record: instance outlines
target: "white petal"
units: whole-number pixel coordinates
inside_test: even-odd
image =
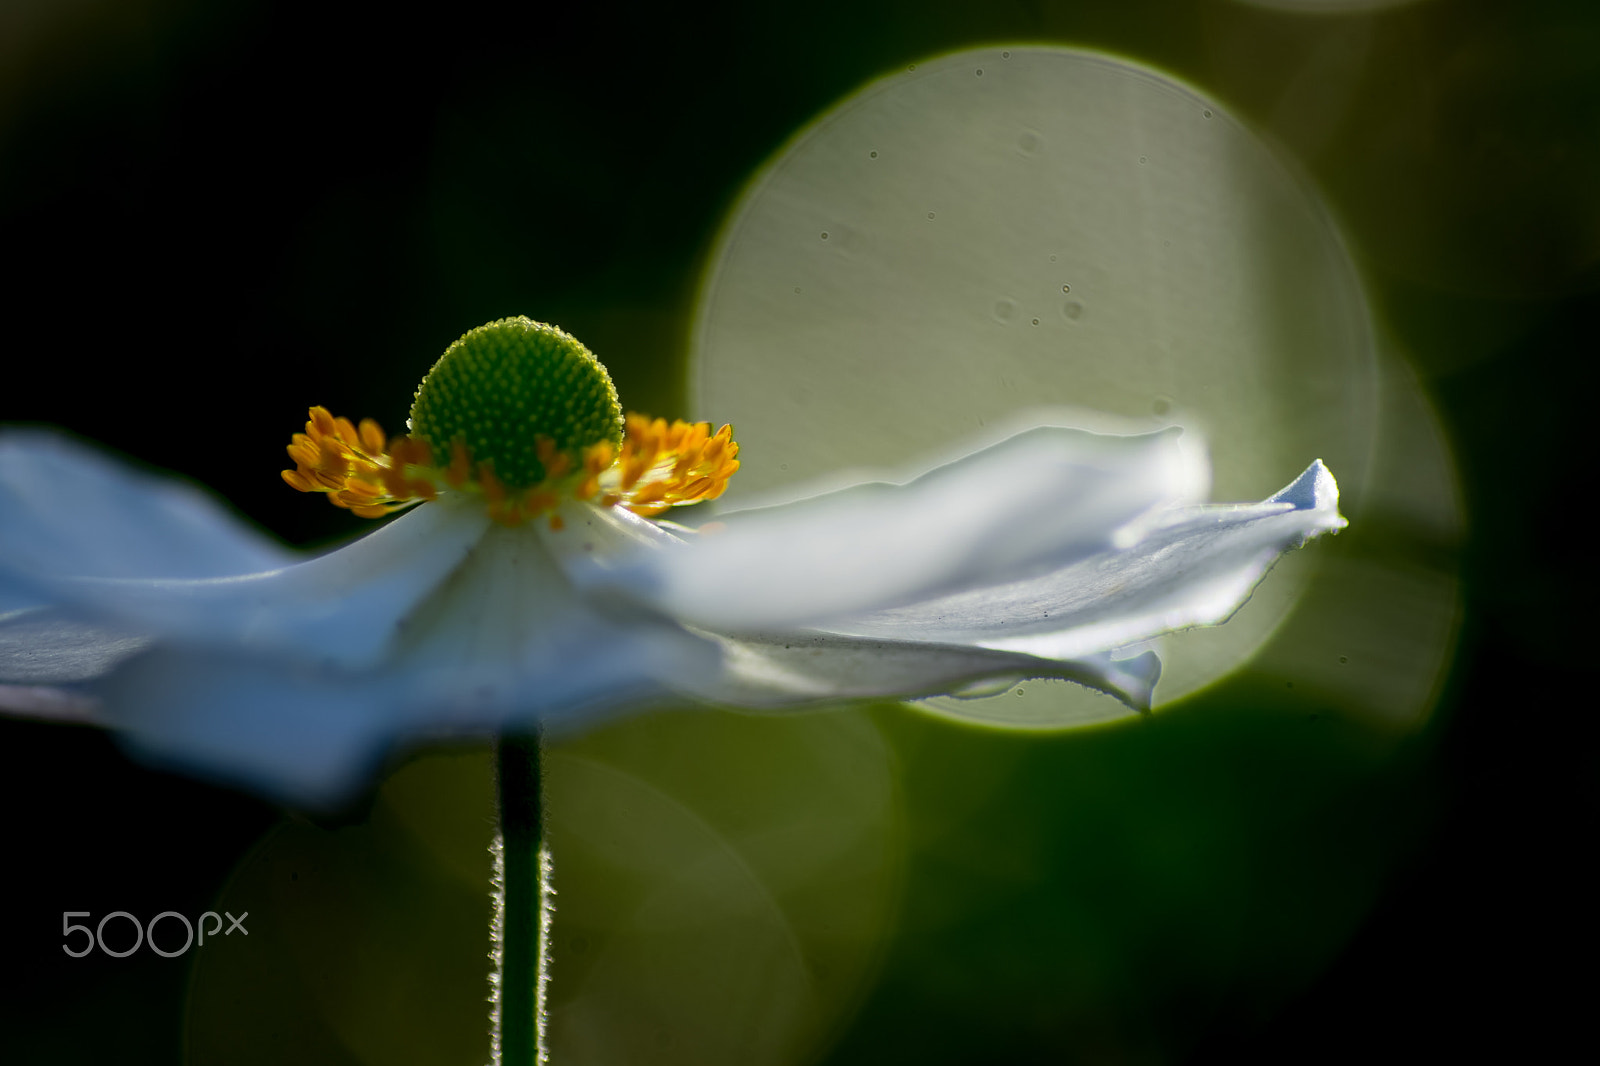
[[[868,484],[783,506],[725,515],[722,530],[676,550],[633,554],[609,571],[598,566],[573,568],[580,582],[632,595],[690,623],[723,632],[788,627],[927,597],[1060,566],[1107,549],[1118,529],[1155,508],[1190,499],[1206,478],[1191,454],[1178,446],[1176,429],[1143,436],[1107,436],[1045,426],[1026,432],[901,484]]]
[[[399,733],[395,717],[406,690],[402,675],[344,674],[301,661],[163,649],[136,659],[94,687],[104,706],[104,718],[139,757],[156,764],[252,790],[292,804],[330,808],[348,799],[377,769]]]
[[[297,656],[249,655],[184,647],[163,649],[134,661],[96,686],[107,717],[145,758],[260,791],[294,804],[324,807],[339,804],[360,787],[395,746],[426,739],[486,735],[539,723],[556,736],[623,706],[668,699],[673,694],[662,679],[717,673],[718,650],[712,644],[653,614],[613,618],[579,599],[533,528],[492,528],[483,535],[466,560],[399,619],[398,635],[385,660],[363,670]]]
[[[104,675],[121,662],[149,646],[150,639],[120,629],[76,620],[58,610],[35,608],[0,614],[0,683],[55,684],[83,681]]]
[[[586,723],[618,703],[665,698],[671,678],[717,671],[716,647],[666,618],[635,609],[614,613],[578,594],[546,545],[553,538],[535,528],[491,528],[472,557],[406,624],[407,636],[395,650],[432,708],[425,728],[438,733],[477,732],[501,727],[507,720],[540,721],[548,730]],[[577,545],[604,534],[604,521],[593,530],[571,524],[561,533]]]
[[[1075,661],[1047,659],[1025,654],[960,645],[858,638],[814,631],[768,636],[713,636],[725,654],[719,671],[682,680],[682,691],[708,701],[748,707],[775,708],[813,702],[866,698],[902,699],[956,692],[982,681],[996,679],[1011,682],[1039,678],[1065,678],[1105,692],[1140,710],[1148,710],[1160,667],[1158,657],[1149,652],[1121,661],[1102,654]]]
[[[252,572],[285,565],[293,554],[234,517],[214,498],[182,481],[148,474],[59,435],[38,431],[9,431],[0,437],[0,586],[8,575],[201,578]]]
[[[30,718],[59,723],[72,723],[90,725],[105,725],[99,700],[71,687],[0,684],[0,712],[10,716]]]
[[[1161,664],[1152,652],[1117,661],[1104,652],[1073,661],[1042,659],[1033,655],[940,643],[862,638],[810,629],[776,633],[731,635],[695,630],[720,652],[720,660],[708,661],[705,652],[683,647],[658,658],[658,677],[680,695],[721,704],[759,708],[780,708],[833,700],[867,698],[907,698],[947,692],[988,679],[1064,678],[1107,693],[1140,710],[1148,709]],[[682,539],[655,522],[642,519],[621,508],[602,509],[580,505],[564,509],[565,529],[542,536],[559,562],[568,569],[603,565],[608,558],[642,545],[664,550],[681,546]],[[719,542],[708,536],[705,550],[714,550]]]
[[[584,574],[593,580],[598,570],[615,576],[619,568],[631,565],[642,555],[652,554],[656,549],[682,548],[685,536],[694,537],[694,531],[637,516],[623,507],[604,508],[585,503],[568,501],[560,511],[563,528],[551,531],[545,523],[535,523],[534,528],[551,554],[572,579]]]
[[[1054,658],[1075,659],[1131,644],[1171,630],[1223,622],[1240,606],[1279,556],[1319,533],[1343,527],[1335,481],[1319,460],[1291,485],[1259,505],[1177,508],[1143,530],[1138,542],[1124,549],[1102,552],[1031,580],[1008,582],[831,624],[828,629],[860,636],[969,644]]]
[[[142,635],[219,648],[293,653],[310,659],[356,666],[378,662],[398,633],[397,624],[466,559],[490,522],[482,508],[442,502],[420,506],[344,547],[311,560],[265,572],[207,579],[65,578],[36,583],[52,601]]]
[[[12,613],[49,606],[41,595],[33,589],[31,582],[25,582],[10,574],[0,563],[0,614]]]

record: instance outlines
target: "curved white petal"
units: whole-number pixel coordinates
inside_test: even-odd
[[[20,611],[48,607],[48,603],[34,588],[32,582],[24,580],[18,575],[7,570],[4,565],[0,563],[0,613],[12,613]]]
[[[289,652],[348,665],[374,662],[396,635],[395,623],[461,562],[489,522],[480,507],[422,506],[337,551],[305,561],[234,519],[215,499],[181,482],[140,472],[61,436],[39,431],[16,431],[0,436],[0,612],[0,679],[60,682],[95,676],[130,654],[131,642],[160,638],[217,648]]]
[[[234,517],[215,498],[178,480],[145,473],[58,434],[35,430],[12,430],[0,435],[0,587],[8,578],[64,576],[202,578],[277,568],[294,559],[292,553]]]
[[[1145,526],[1138,541],[1124,548],[1103,551],[1036,578],[1007,582],[829,624],[828,629],[857,636],[968,644],[1053,658],[1076,659],[1134,643],[1171,630],[1223,622],[1241,605],[1278,557],[1322,532],[1342,528],[1336,482],[1319,460],[1291,485],[1261,504],[1176,508]]]
[[[862,638],[812,629],[776,633],[731,635],[697,631],[721,653],[716,663],[708,664],[704,654],[664,659],[660,676],[678,694],[714,703],[755,708],[780,708],[833,700],[872,698],[902,699],[948,692],[986,679],[1064,678],[1103,691],[1140,710],[1148,710],[1161,665],[1153,652],[1115,661],[1105,652],[1069,662],[1022,653],[923,641]],[[624,509],[581,506],[564,510],[565,529],[543,535],[555,558],[569,568],[639,547],[672,548],[683,541],[658,523],[639,518]]]
[[[150,639],[121,629],[79,621],[55,609],[33,608],[0,614],[0,682],[23,683],[32,685],[72,683],[99,677],[150,645]]]
[[[320,557],[266,572],[200,579],[68,577],[35,582],[37,588],[53,602],[142,635],[207,647],[293,653],[311,660],[358,666],[377,662],[399,634],[398,623],[465,561],[490,522],[482,508],[441,503],[421,505],[348,545]]]
[[[992,679],[1016,681],[1040,678],[1063,678],[1103,691],[1140,710],[1148,710],[1160,669],[1159,658],[1150,652],[1119,661],[1104,653],[1071,662],[1020,653],[955,644],[858,638],[814,630],[764,636],[711,636],[724,651],[720,670],[680,681],[681,691],[712,702],[758,708],[782,708],[804,703],[866,698],[904,699],[955,692],[974,683]]]
[[[258,790],[291,803],[327,807],[348,799],[395,746],[424,739],[485,735],[539,723],[555,736],[620,706],[666,700],[673,694],[665,679],[718,672],[716,646],[664,619],[638,613],[614,619],[579,598],[534,530],[494,527],[483,534],[469,557],[399,619],[398,635],[382,661],[365,668],[289,656],[169,646],[139,658],[92,688],[103,700],[105,717],[147,759]]]
[[[603,508],[588,503],[569,501],[561,509],[562,529],[553,530],[543,523],[534,523],[534,530],[571,581],[579,587],[597,587],[605,584],[598,574],[615,574],[618,566],[627,566],[657,549],[681,548],[686,539],[667,527],[671,524],[640,517],[622,507]],[[695,531],[674,527],[691,538]]]
[[[40,685],[19,685],[0,682],[0,712],[8,715],[54,722],[104,726],[99,700],[73,687]]]
[[[559,733],[617,708],[682,696],[765,708],[841,698],[926,696],[989,678],[1067,677],[1146,709],[1160,667],[1153,653],[1114,660],[1111,650],[1174,628],[1224,620],[1282,551],[1339,525],[1336,485],[1319,463],[1272,500],[1249,507],[1182,507],[1205,478],[1170,433],[1125,438],[1040,428],[898,485],[874,484],[728,518],[720,534],[681,537],[623,510],[566,504],[563,529],[493,527],[481,508],[447,501],[422,506],[341,549],[294,565],[195,491],[133,472],[42,433],[0,438],[0,609],[0,655],[0,703],[36,713],[88,708],[149,757],[300,803],[325,806],[348,798],[398,742],[541,725]],[[73,490],[98,500],[87,524],[75,517]]]
[[[1156,508],[1191,499],[1206,479],[1206,472],[1178,445],[1176,429],[1142,436],[1108,436],[1044,426],[1015,436],[902,484],[867,484],[778,507],[725,515],[720,531],[674,550],[635,553],[611,565],[574,566],[575,577],[586,585],[611,588],[699,626],[722,632],[751,631],[805,624],[1059,567],[1107,549],[1119,529]]]
[[[717,649],[665,617],[637,611],[612,612],[578,594],[536,529],[494,527],[483,538],[472,559],[406,622],[406,636],[394,652],[433,709],[424,727],[435,733],[478,732],[499,727],[509,720],[538,721],[556,733],[618,703],[661,699],[675,677],[717,671]],[[569,528],[577,536],[596,536]]]
[[[155,764],[253,790],[293,804],[331,808],[349,797],[377,768],[399,734],[395,711],[406,694],[405,678],[397,674],[342,673],[302,661],[165,648],[137,658],[95,686],[106,722],[138,756]]]

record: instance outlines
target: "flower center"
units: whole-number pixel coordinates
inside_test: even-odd
[[[622,443],[623,415],[614,386],[605,368],[582,343],[558,328],[517,316],[474,328],[451,345],[424,378],[416,393],[408,424],[413,438],[428,444],[436,456],[451,456],[457,446],[464,446],[474,472],[486,464],[500,484],[511,491],[532,489],[558,474],[546,464],[552,454],[566,458],[565,469],[581,467],[585,450],[604,441],[616,449]]]
[[[740,465],[729,425],[713,432],[709,423],[666,422],[630,412],[624,419],[608,372],[583,345],[559,328],[515,317],[475,328],[449,347],[418,388],[411,412],[409,436],[388,438],[376,422],[366,418],[358,425],[313,406],[304,433],[296,433],[287,449],[296,469],[282,471],[283,480],[298,491],[325,493],[333,503],[363,517],[376,518],[453,491],[481,496],[494,520],[512,526],[546,514],[553,529],[562,528],[558,510],[564,500],[582,500],[601,507],[622,506],[648,518],[675,507],[718,498]]]

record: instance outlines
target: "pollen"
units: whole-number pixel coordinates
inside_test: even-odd
[[[296,468],[282,471],[284,481],[299,491],[325,493],[334,504],[371,519],[450,493],[477,495],[493,520],[512,527],[545,515],[553,532],[565,527],[558,509],[569,499],[604,507],[621,506],[645,517],[719,497],[740,465],[731,427],[651,418],[631,412],[623,417],[608,373],[586,348],[562,330],[523,318],[501,320],[469,332],[448,349],[417,389],[408,435],[389,439],[371,418],[357,425],[314,406],[304,432],[295,434],[287,450]]]
[[[600,448],[585,457],[585,471],[594,471],[585,482],[603,502],[614,501],[645,517],[655,516],[673,507],[709,501],[722,495],[731,477],[739,468],[738,445],[732,438],[732,427],[726,424],[713,433],[710,423],[669,422],[630,412],[625,419],[626,437],[613,462],[608,452]],[[606,462],[604,471],[595,469]]]
[[[296,467],[280,473],[286,483],[303,492],[324,492],[333,503],[363,517],[379,517],[414,503],[436,498],[435,476],[431,468],[431,450],[426,443],[401,436],[390,442],[374,419],[365,419],[357,426],[319,406],[311,408],[304,433],[295,433],[287,450]]]

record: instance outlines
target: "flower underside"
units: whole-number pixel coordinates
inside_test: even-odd
[[[713,432],[709,423],[671,422],[632,413],[622,416],[609,375],[588,350],[564,331],[524,318],[500,320],[469,332],[450,347],[419,386],[407,435],[389,438],[371,418],[356,424],[313,406],[304,433],[296,434],[287,449],[296,469],[281,471],[285,482],[300,491],[326,493],[332,503],[363,517],[378,517],[452,491],[480,495],[494,521],[513,526],[547,514],[553,530],[562,527],[556,510],[569,499],[607,507],[620,505],[641,516],[654,516],[672,507],[718,498],[739,465],[730,425]]]

